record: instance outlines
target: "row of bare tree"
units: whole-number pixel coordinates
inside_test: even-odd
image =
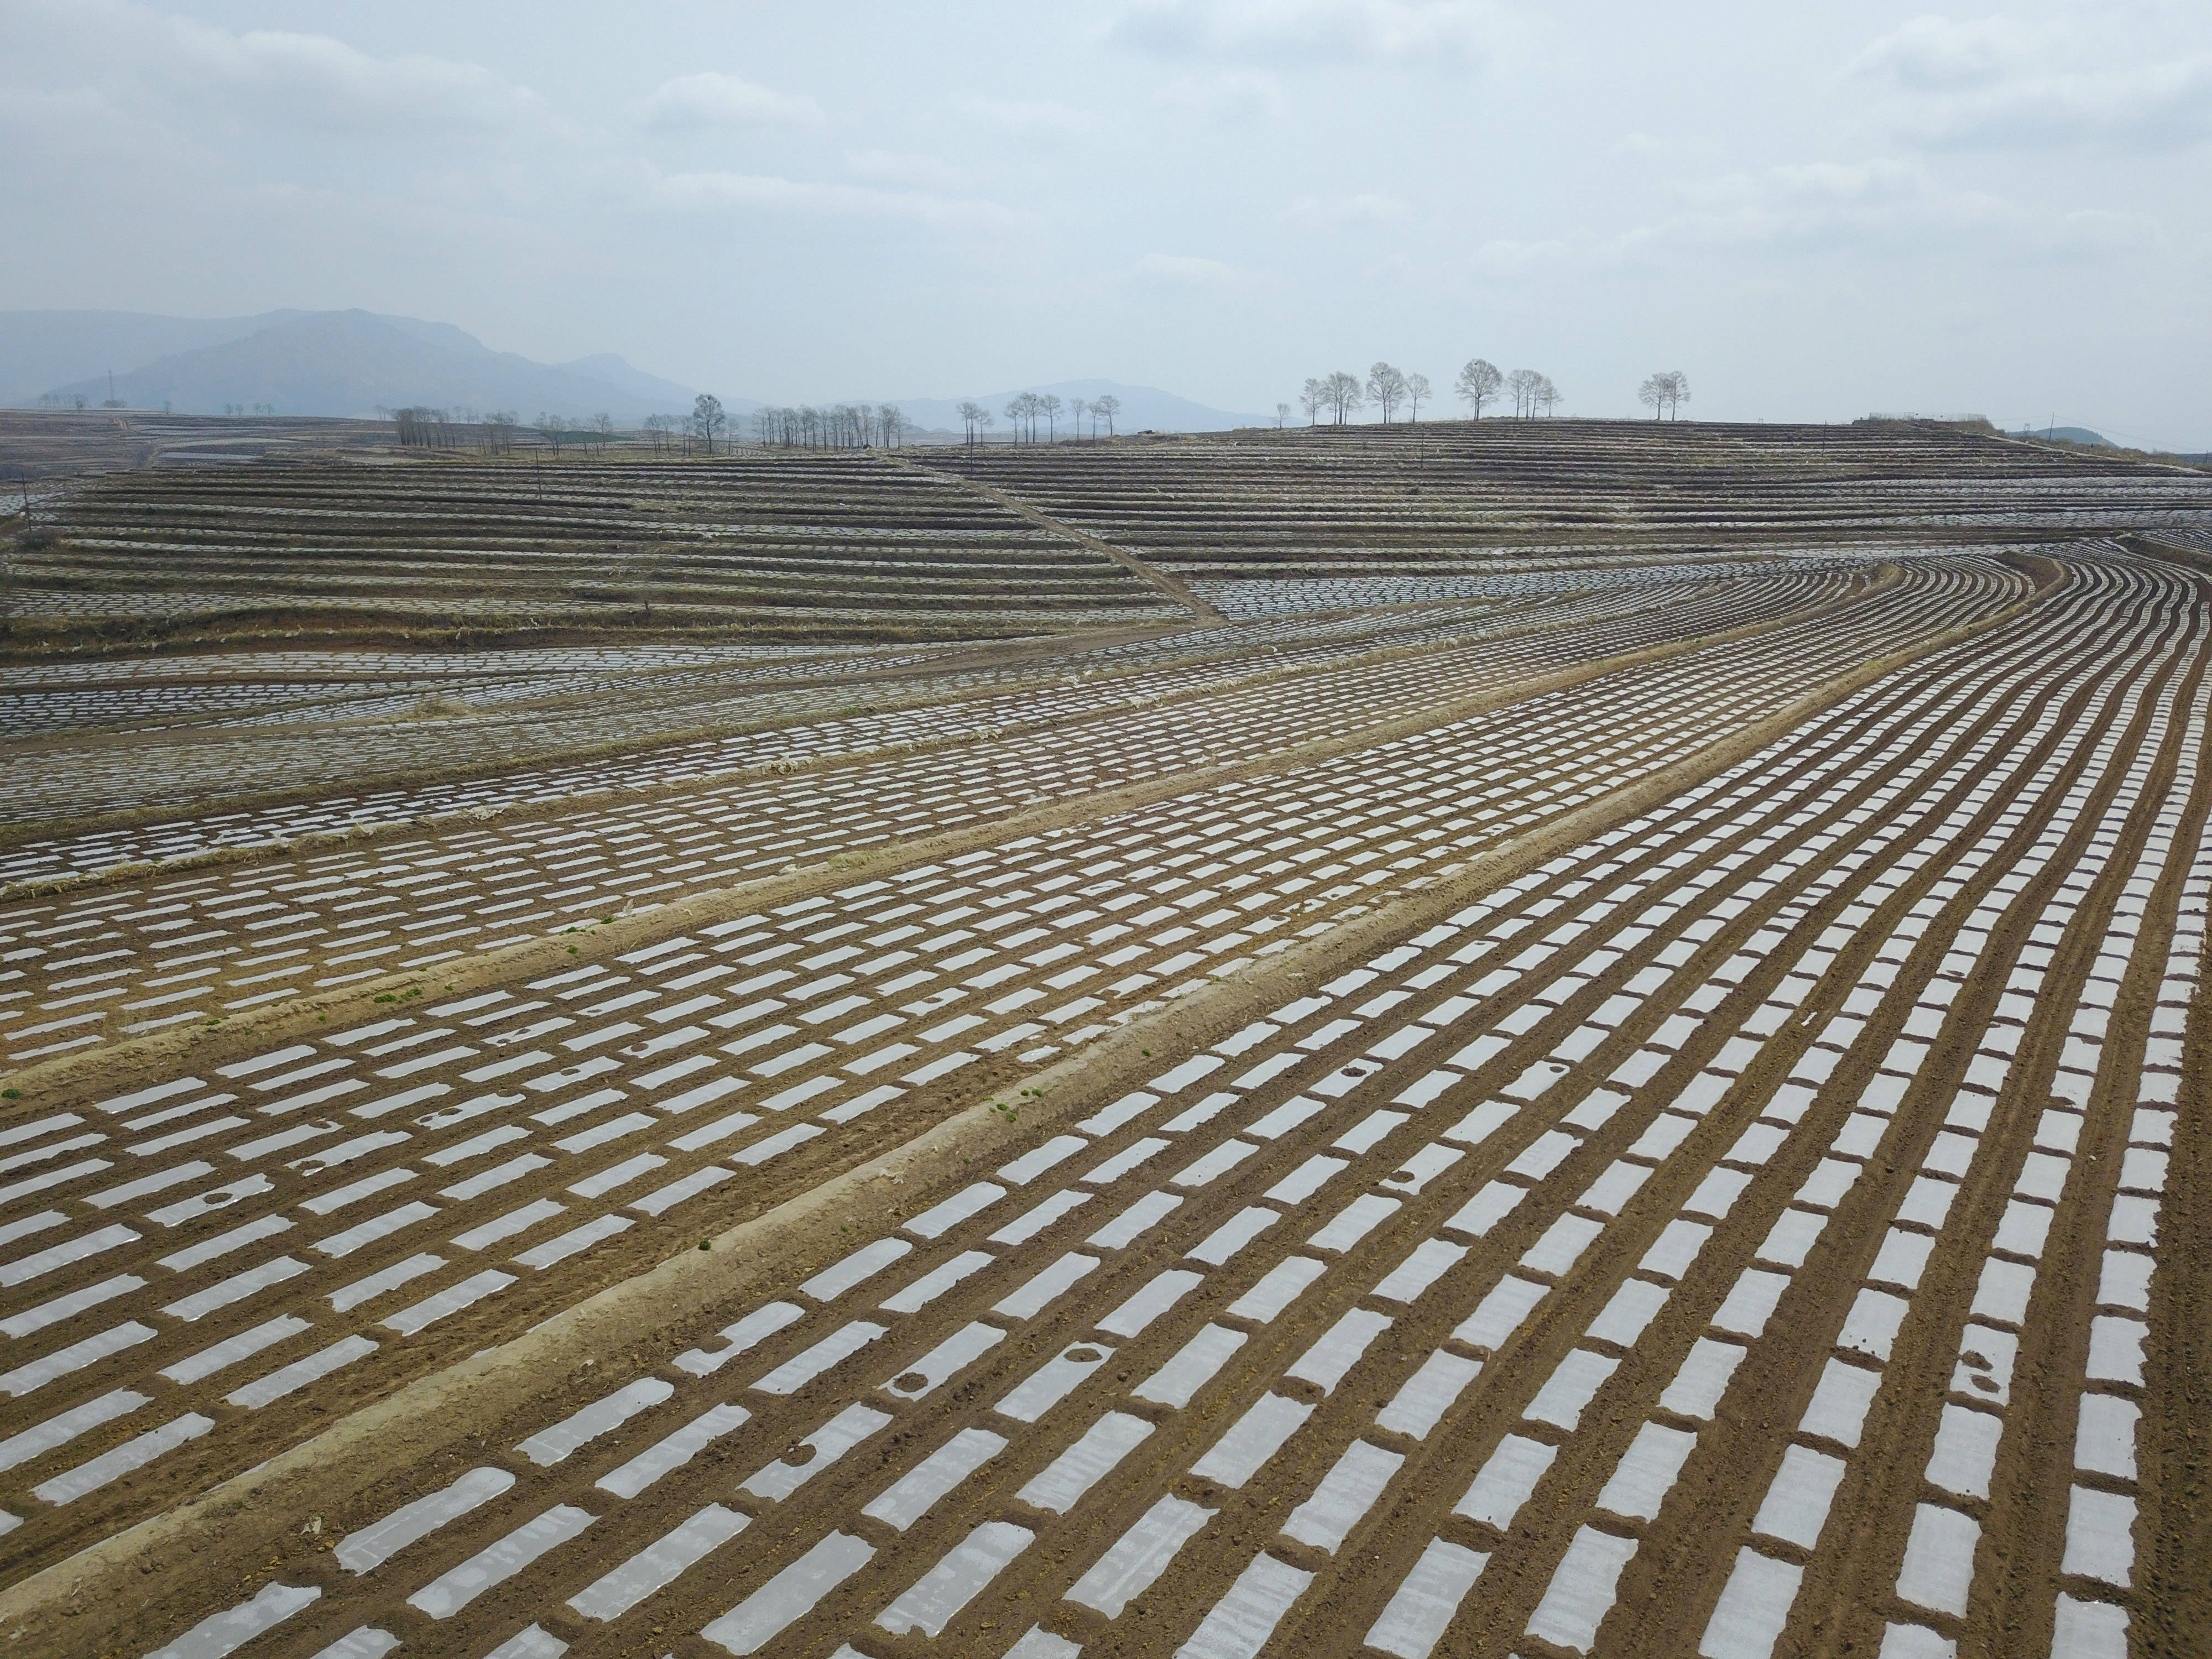
[[[873,405],[863,403],[831,405],[763,408],[751,416],[757,439],[765,447],[825,448],[896,447],[913,428],[904,414],[895,404]]]
[[[396,423],[398,442],[404,447],[437,448],[477,448],[488,453],[504,453],[514,447],[523,427],[517,411],[413,406],[393,410],[380,409],[376,412]],[[558,447],[556,434],[565,436],[569,429],[565,417],[541,413],[534,423],[540,434]],[[594,418],[602,424],[598,429],[611,436],[612,419],[603,414]]]
[[[1501,394],[1510,399],[1516,418],[1534,418],[1555,413],[1562,395],[1547,374],[1525,368],[1502,374],[1494,365],[1479,357],[1464,365],[1455,383],[1461,400],[1469,404],[1474,417],[1480,420],[1482,403]]]
[[[1364,379],[1341,371],[1305,380],[1297,404],[1316,425],[1325,413],[1334,424],[1342,424],[1363,407],[1373,406],[1386,424],[1403,408],[1409,421],[1417,420],[1419,406],[1431,396],[1431,384],[1422,374],[1404,372],[1378,361]],[[1455,379],[1454,391],[1474,419],[1480,419],[1486,404],[1510,399],[1516,418],[1553,415],[1563,398],[1548,376],[1527,368],[1504,373],[1486,359],[1474,358],[1464,365]],[[1691,395],[1686,375],[1679,370],[1650,374],[1638,389],[1639,400],[1653,410],[1655,417],[1675,418]],[[1279,422],[1289,416],[1291,405],[1278,404]]]
[[[844,448],[897,446],[914,428],[893,404],[764,408],[752,416],[756,437],[763,447]],[[1389,424],[1402,409],[1410,422],[1434,394],[1427,377],[1378,361],[1364,378],[1340,371],[1305,380],[1298,403],[1315,425],[1325,412],[1339,426],[1370,405]],[[477,446],[496,453],[513,447],[521,423],[514,411],[453,410],[418,406],[388,411],[403,447],[436,448]],[[1058,441],[1058,423],[1065,415],[1074,435],[1113,435],[1121,401],[1109,393],[1091,400],[1024,392],[1011,398],[1004,409],[1015,442]],[[1477,357],[1464,364],[1453,382],[1456,395],[1478,421],[1486,404],[1510,398],[1516,418],[1553,415],[1562,397],[1547,374],[1524,368],[1507,373]],[[730,423],[719,398],[702,392],[688,416],[652,414],[641,424],[656,453],[679,444],[690,453],[695,442],[710,456]],[[541,411],[533,423],[539,436],[557,451],[571,441],[605,447],[615,437],[615,422],[604,411],[582,421]],[[1674,418],[1691,395],[1686,375],[1678,370],[1653,373],[1639,386],[1638,398],[1659,418]],[[957,407],[971,447],[997,422],[993,413],[971,399]],[[1278,404],[1278,421],[1288,418],[1290,404]]]
[[[1679,406],[1691,397],[1686,375],[1679,370],[1654,373],[1643,382],[1638,392],[1639,401],[1652,409],[1655,420],[1664,416],[1669,419],[1678,418]]]
[[[378,408],[379,416],[393,422],[400,447],[433,449],[472,447],[499,454],[517,447],[526,432],[532,434],[532,441],[560,451],[573,446],[605,451],[622,433],[612,415],[603,411],[585,417],[541,410],[526,423],[516,410],[413,406],[398,409]],[[640,428],[656,453],[679,447],[687,454],[702,447],[709,454],[727,428],[727,420],[720,400],[702,393],[689,415],[653,414],[643,418]]]
[[[1455,378],[1455,393],[1469,409],[1472,417],[1480,420],[1485,404],[1510,398],[1516,418],[1531,418],[1554,413],[1562,396],[1547,374],[1523,368],[1505,373],[1484,358],[1469,359]]]
[[[1404,407],[1409,420],[1417,420],[1419,405],[1431,398],[1433,390],[1427,378],[1419,373],[1407,373],[1380,361],[1373,365],[1364,384],[1358,376],[1340,371],[1305,380],[1298,404],[1309,416],[1310,424],[1317,424],[1322,412],[1329,413],[1334,424],[1343,424],[1352,414],[1371,403],[1386,424],[1395,419],[1398,410]],[[1279,419],[1287,415],[1288,405],[1278,405]]]
[[[1004,407],[1013,442],[1057,442],[1057,426],[1063,415],[1069,419],[1073,435],[1097,437],[1102,422],[1109,437],[1112,436],[1121,403],[1110,392],[1094,399],[1074,398],[1064,402],[1058,395],[1024,392],[1012,397]],[[972,448],[996,422],[996,416],[979,403],[970,399],[957,404],[966,441]],[[1042,440],[1038,434],[1041,422],[1044,430]]]
[[[1298,404],[1316,425],[1325,412],[1334,424],[1343,424],[1361,408],[1373,406],[1384,423],[1395,421],[1402,408],[1408,421],[1417,421],[1420,406],[1432,398],[1432,386],[1424,374],[1402,372],[1390,364],[1377,362],[1364,379],[1340,371],[1306,380]],[[1507,375],[1483,359],[1474,359],[1462,368],[1454,383],[1457,394],[1479,420],[1485,404],[1510,394],[1516,416],[1525,419],[1554,412],[1561,397],[1550,378],[1534,370],[1516,369]],[[1278,405],[1279,417],[1287,416],[1289,405]]]

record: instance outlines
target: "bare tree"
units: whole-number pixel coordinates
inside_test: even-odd
[[[1109,438],[1114,436],[1115,418],[1121,408],[1119,398],[1109,392],[1091,401],[1093,410],[1106,420]]]
[[[1076,436],[1079,438],[1083,436],[1083,422],[1091,411],[1091,405],[1086,399],[1077,398],[1070,400],[1069,406],[1071,420]]]
[[[1459,399],[1471,406],[1472,418],[1480,421],[1483,404],[1498,395],[1504,385],[1504,377],[1495,366],[1486,360],[1475,357],[1464,365],[1455,379],[1455,389]]]
[[[1062,401],[1056,394],[1043,394],[1037,398],[1037,411],[1044,416],[1048,425],[1048,442],[1056,441],[1056,420],[1065,409]]]
[[[1365,384],[1365,396],[1380,409],[1382,422],[1389,424],[1397,406],[1404,401],[1406,388],[1404,374],[1386,362],[1377,362],[1371,368]]]
[[[1291,406],[1289,403],[1279,401],[1275,408],[1279,430],[1283,428],[1291,410]]]
[[[1362,384],[1358,376],[1340,371],[1331,373],[1325,383],[1334,423],[1340,426],[1364,404]]]
[[[1648,376],[1638,388],[1638,399],[1653,410],[1655,421],[1663,417],[1674,419],[1680,402],[1688,400],[1690,394],[1686,376],[1680,371],[1661,371]]]
[[[1013,434],[1013,442],[1020,443],[1024,422],[1029,416],[1035,401],[1035,393],[1023,392],[1010,398],[1003,411],[1008,419]]]
[[[1305,381],[1299,395],[1299,407],[1308,414],[1310,426],[1317,424],[1319,412],[1328,406],[1328,393],[1326,382],[1319,378],[1309,377]]]
[[[1405,395],[1409,409],[1409,420],[1417,422],[1419,404],[1431,398],[1432,389],[1431,383],[1425,375],[1417,371],[1406,375],[1404,382]]]
[[[963,423],[963,434],[966,443],[972,447],[981,428],[990,422],[989,414],[981,404],[972,400],[966,400],[958,404],[957,412]]]
[[[1539,374],[1532,391],[1533,410],[1548,416],[1555,412],[1561,398],[1557,388],[1548,377]]]
[[[1522,368],[1512,371],[1505,379],[1506,391],[1512,400],[1515,416],[1518,418],[1530,418],[1534,413],[1535,393],[1542,377],[1535,371]]]
[[[719,398],[711,394],[701,393],[695,399],[691,419],[694,431],[702,441],[708,455],[712,454],[715,438],[726,428],[727,417]]]
[[[884,404],[878,407],[875,413],[875,421],[881,444],[887,448],[899,446],[908,428],[908,422],[902,412],[896,405]]]

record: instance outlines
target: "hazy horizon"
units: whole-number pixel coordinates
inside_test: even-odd
[[[2122,441],[2206,448],[2212,225],[2200,179],[2212,131],[2212,15],[2171,3],[2009,6],[2002,15],[1877,4],[1839,16],[1733,4],[1543,9],[1431,0],[1141,0],[1076,13],[986,3],[948,15],[865,4],[836,12],[672,3],[618,15],[554,0],[527,15],[424,6],[0,0],[11,51],[0,67],[0,123],[18,257],[0,278],[0,309],[97,308],[211,317],[346,307],[440,320],[544,363],[611,352],[668,380],[781,404],[1110,378],[1229,410],[1269,410],[1310,376],[1387,360],[1447,386],[1468,356],[1548,373],[1571,415],[1631,415],[1645,373],[1685,370],[1699,418],[1834,420],[1881,409],[2089,426]]]

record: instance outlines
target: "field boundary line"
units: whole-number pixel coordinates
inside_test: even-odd
[[[990,500],[1040,527],[1067,538],[1109,558],[1194,611],[1201,620],[1224,624],[1231,620],[1197,593],[1182,579],[1153,565],[1141,556],[1052,515],[1009,491],[957,471],[931,465],[901,456],[886,456],[890,464],[928,474]]]

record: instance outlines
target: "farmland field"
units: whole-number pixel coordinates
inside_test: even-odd
[[[2212,478],[1918,426],[1810,428],[1492,422],[928,453],[526,465],[311,459],[121,476],[45,499],[13,564],[0,744],[0,1632],[21,1651],[220,1659],[612,1655],[1355,1656],[2151,1655],[2212,1650],[2212,1022],[2203,971],[2212,881]]]

